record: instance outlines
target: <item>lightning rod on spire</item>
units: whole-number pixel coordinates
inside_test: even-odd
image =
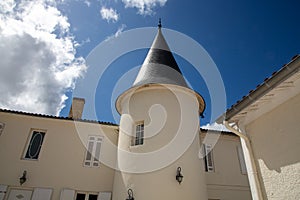
[[[161,18],[159,18],[158,28],[160,29],[162,26],[161,22]]]

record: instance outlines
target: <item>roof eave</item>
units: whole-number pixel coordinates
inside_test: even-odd
[[[289,63],[285,64],[280,70],[274,73],[273,74],[270,78],[268,78],[254,90],[250,91],[248,95],[244,97],[230,108],[222,115],[216,120],[217,123],[221,123],[225,120],[226,121],[231,121],[231,120],[234,116],[242,111],[267,93],[273,89],[281,83],[286,80],[294,74],[298,72],[300,67],[300,55],[295,55]]]
[[[59,120],[76,121],[86,123],[91,123],[104,125],[113,126],[118,126],[117,124],[110,122],[106,122],[94,120],[82,119],[75,119],[68,117],[56,116],[43,114],[33,113],[26,112],[20,111],[11,110],[0,108],[0,112],[5,113],[20,115],[35,117],[45,118]]]

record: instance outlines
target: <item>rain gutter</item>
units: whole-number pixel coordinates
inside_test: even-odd
[[[223,123],[227,129],[234,133],[235,134],[240,137],[242,147],[246,165],[248,178],[251,191],[252,197],[253,200],[263,200],[263,196],[261,184],[259,180],[259,177],[256,165],[252,147],[250,140],[247,135],[248,134],[243,133],[236,124],[229,125],[228,121],[224,121]]]
[[[266,78],[262,84],[258,85],[256,89],[249,92],[249,94],[239,101],[229,109],[225,112],[227,113],[223,115],[216,120],[217,122],[222,123],[223,120],[230,121],[231,118],[247,107],[260,98],[287,79],[299,71],[300,65],[300,55],[295,55],[289,63],[284,65],[279,71],[273,73],[271,77],[270,78]]]

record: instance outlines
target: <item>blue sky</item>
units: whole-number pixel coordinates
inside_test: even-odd
[[[148,4],[133,4],[139,1],[133,0],[103,0],[99,1],[85,0],[67,1],[57,3],[50,3],[60,13],[52,15],[66,17],[56,21],[56,26],[46,32],[56,35],[58,39],[70,40],[73,45],[69,50],[61,51],[69,55],[72,51],[74,57],[66,61],[60,61],[65,68],[61,73],[68,81],[59,78],[60,82],[45,82],[42,86],[58,84],[61,92],[53,92],[53,97],[60,99],[65,99],[64,93],[68,95],[68,100],[58,102],[52,106],[41,104],[41,107],[47,107],[43,113],[57,114],[64,107],[60,113],[63,117],[67,115],[70,107],[70,99],[72,95],[72,88],[76,87],[76,83],[87,69],[80,63],[80,59],[84,60],[97,45],[115,34],[136,28],[157,26],[158,18],[162,18],[163,27],[183,33],[197,41],[208,52],[220,71],[225,86],[227,98],[227,107],[229,107],[268,77],[291,59],[295,55],[300,53],[299,2],[295,0],[283,1],[247,1],[231,0],[227,1],[177,0],[164,0],[140,1],[154,3],[144,10],[139,6]],[[121,57],[115,61],[107,72],[106,77],[99,87],[107,86],[96,94],[97,103],[96,107],[98,120],[114,122],[110,105],[112,88],[121,74],[142,63],[147,53],[147,49],[134,51]],[[204,125],[210,121],[210,103],[208,91],[200,77],[194,74],[191,65],[176,55],[179,64],[185,76],[192,85],[206,99],[208,106],[203,120]],[[4,108],[23,110],[31,112],[40,112],[29,106],[45,97],[31,100],[28,92],[26,96],[27,100],[21,103],[25,96],[21,100],[11,94],[11,99],[2,98],[0,106]],[[19,34],[18,38],[24,38],[28,34],[34,39],[47,37],[38,36],[33,31],[25,29],[21,34],[14,29],[1,32],[2,39],[6,41],[8,36]],[[3,81],[3,85],[11,86],[14,84]],[[40,0],[42,6],[49,4],[48,2]],[[45,44],[57,44],[45,39]],[[9,13],[3,11],[6,7],[0,5],[2,13]],[[8,61],[0,65],[4,69]],[[67,70],[69,66],[74,66],[73,70]],[[68,29],[61,24],[68,23]],[[106,9],[106,13],[101,13],[101,9]],[[51,92],[56,89],[49,86]],[[0,88],[3,93],[8,91]],[[13,69],[7,69],[8,74]],[[15,8],[11,13],[16,14]],[[59,56],[55,54],[57,62]],[[24,74],[20,74],[22,80]],[[57,29],[58,23],[61,28]]]

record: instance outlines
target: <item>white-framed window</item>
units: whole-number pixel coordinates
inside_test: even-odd
[[[110,192],[91,192],[81,191],[77,191],[70,189],[65,188],[61,191],[60,200],[111,200],[112,193]]]
[[[213,153],[213,149],[211,144],[203,144],[204,151],[205,155],[204,159],[205,165],[205,171],[210,172],[214,172],[214,168]]]
[[[241,146],[237,146],[237,152],[240,165],[241,173],[243,174],[247,174],[247,171],[244,157],[242,148]]]
[[[103,138],[104,137],[98,136],[89,136],[88,140],[87,149],[84,162],[84,166],[95,167],[99,167],[100,163],[100,154],[101,146]]]
[[[45,131],[37,130],[32,130],[31,132],[31,136],[24,154],[24,159],[33,160],[38,160],[39,156],[41,150],[45,135]]]
[[[132,146],[141,145],[145,144],[144,143],[144,122],[139,122],[135,124],[135,136],[133,138],[132,142]]]
[[[94,193],[86,192],[76,192],[76,193],[75,197],[76,196],[75,200],[97,200],[98,198],[98,194]]]

